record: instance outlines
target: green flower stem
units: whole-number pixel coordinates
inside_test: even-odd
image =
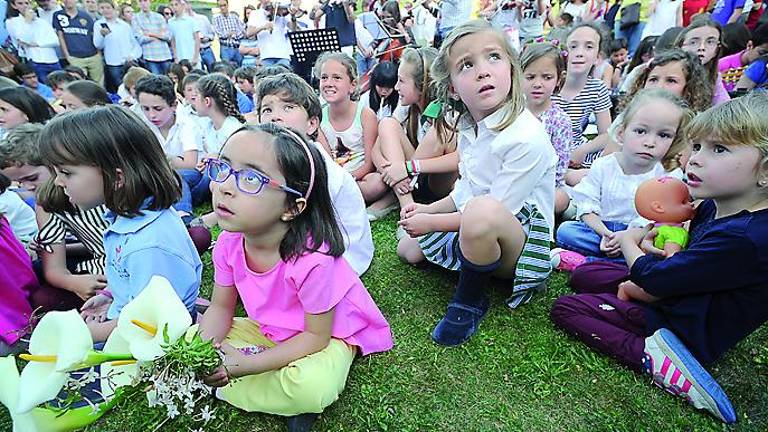
[[[100,351],[90,350],[86,355],[83,361],[75,364],[61,372],[70,372],[102,364],[102,363],[119,361],[134,360],[134,358],[131,354],[115,353],[107,353]]]

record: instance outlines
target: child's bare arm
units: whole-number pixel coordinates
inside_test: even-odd
[[[236,288],[233,286],[226,287],[215,284],[214,286],[211,304],[203,316],[199,327],[202,338],[207,340],[212,338],[214,342],[221,342],[227,335],[231,327],[238,296]]]

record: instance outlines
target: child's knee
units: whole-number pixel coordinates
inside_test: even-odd
[[[383,140],[396,140],[399,142],[400,133],[402,128],[400,124],[395,118],[391,117],[386,117],[379,121],[379,126],[378,130],[380,143]]]
[[[560,296],[555,300],[550,311],[550,320],[556,325],[560,327],[564,327],[574,313],[573,302],[573,295]]]
[[[403,262],[414,265],[423,261],[425,257],[418,243],[415,239],[414,239],[407,236],[400,239],[397,248],[397,255]]]
[[[467,205],[461,215],[460,229],[462,238],[470,238],[483,237],[495,233],[498,229],[507,228],[510,213],[502,203],[492,198],[485,196],[473,198]]]

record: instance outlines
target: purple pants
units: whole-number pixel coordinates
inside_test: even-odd
[[[626,263],[622,263],[610,261],[599,260],[585,263],[575,268],[572,273],[569,281],[570,285],[575,292],[584,294],[587,293],[598,294],[609,293],[616,294],[618,290],[618,285],[623,282],[629,280],[630,273]]]
[[[618,284],[628,279],[629,272],[626,265],[602,261],[583,264],[575,269],[571,278],[572,287],[580,294],[562,296],[556,300],[550,313],[550,317],[555,324],[593,349],[614,358],[636,371],[642,372],[645,342],[647,335],[645,313],[644,309],[639,303],[623,301],[616,297]]]

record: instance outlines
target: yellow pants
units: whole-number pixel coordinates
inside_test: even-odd
[[[329,345],[321,351],[295,361],[280,369],[238,378],[226,386],[218,389],[216,393],[218,398],[246,411],[261,412],[286,416],[304,413],[319,413],[336,400],[344,388],[351,365],[356,353],[355,348],[338,339],[331,339]],[[259,345],[271,347],[276,346],[262,334],[257,323],[246,318],[235,318],[225,341],[238,349],[247,346]]]
[[[101,54],[97,53],[96,55],[85,58],[80,58],[70,57],[70,63],[74,66],[83,68],[93,81],[103,86],[104,84],[104,69],[103,60]]]

